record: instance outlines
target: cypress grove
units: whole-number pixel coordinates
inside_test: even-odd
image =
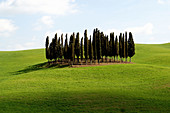
[[[84,31],[84,37],[82,37],[80,42],[79,35],[79,31],[76,35],[76,38],[74,32],[71,34],[69,39],[67,33],[65,36],[65,41],[63,44],[63,34],[61,34],[61,37],[57,38],[57,33],[56,33],[54,38],[53,38],[51,43],[49,45],[49,38],[47,35],[45,44],[46,50],[45,48],[46,54],[46,59],[47,59],[49,63],[51,59],[51,62],[55,61],[56,64],[58,58],[58,62],[62,62],[67,63],[71,65],[75,64],[75,55],[77,59],[77,64],[79,64],[79,58],[81,58],[81,64],[85,63],[87,65],[88,63],[93,64],[91,63],[96,63],[96,59],[99,62],[97,63],[104,62],[103,57],[105,57],[105,61],[106,63],[109,58],[111,63],[114,56],[114,63],[116,58],[118,63],[118,55],[120,58],[120,62],[122,62],[124,57],[126,60],[125,59],[126,63],[129,56],[131,63],[131,59],[135,54],[135,46],[132,33],[130,31],[129,34],[129,39],[126,31],[125,34],[120,33],[119,37],[119,41],[117,37],[118,36],[114,37],[114,32],[110,33],[110,37],[109,37],[102,32],[100,32],[97,28],[93,30],[93,35],[91,38],[91,34],[88,39],[87,30]],[[68,43],[69,40],[69,44]]]

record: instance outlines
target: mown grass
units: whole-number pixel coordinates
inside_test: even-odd
[[[170,44],[151,45],[141,44],[136,44],[136,55],[132,60],[135,64],[120,64],[103,66],[91,67],[70,68],[68,67],[59,67],[42,68],[41,65],[45,65],[44,49],[10,52],[0,52],[0,113],[34,113],[43,112],[47,113],[54,112],[95,112],[144,112],[170,112],[170,49]]]

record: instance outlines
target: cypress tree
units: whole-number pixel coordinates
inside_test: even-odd
[[[96,36],[97,44],[97,55],[98,63],[100,63],[101,55],[101,35],[99,29],[97,32],[97,38]]]
[[[68,59],[68,44],[67,37],[67,33],[66,36],[64,49],[64,58],[65,60]]]
[[[50,55],[49,50],[49,37],[47,35],[46,41],[46,45],[45,43],[46,49],[46,58],[48,61],[49,63],[49,55],[50,57],[49,53]]]
[[[91,35],[90,35],[89,48],[89,56],[90,62],[92,65],[93,55],[93,46],[91,42]]]
[[[84,35],[84,46],[85,54],[84,52],[86,63],[87,66],[88,54],[88,43],[87,30],[85,30]]]
[[[75,33],[73,31],[73,40],[74,52],[74,62],[75,60]]]
[[[61,50],[60,55],[61,61],[62,63],[63,51],[63,34],[61,34],[61,43],[60,47],[61,45]]]
[[[101,51],[102,61],[103,63],[103,57],[105,54],[105,47],[104,49],[105,44],[105,40],[103,32],[101,32]]]
[[[127,60],[125,60],[127,63],[128,51],[128,45],[127,36],[127,32],[125,32],[125,59]]]
[[[129,33],[128,46],[128,55],[130,58],[130,63],[131,61],[131,56],[132,58],[135,54],[135,45],[133,39],[132,33],[130,31]]]
[[[122,62],[122,33],[120,33],[119,38],[119,53],[120,59]]]
[[[54,38],[52,39],[53,49],[53,58],[55,61],[56,63],[57,56],[56,51],[57,41],[56,43],[57,37],[57,33],[56,33]]]
[[[97,56],[97,52],[96,41],[96,30],[94,28],[93,35],[93,52],[94,56],[93,54],[95,62],[96,63]]]
[[[82,65],[83,58],[83,54],[84,50],[83,49],[83,36],[81,39],[81,63]]]
[[[79,63],[80,50],[79,35],[79,34],[78,32],[76,36],[75,47],[75,53],[77,57],[77,63]]]
[[[112,34],[112,55],[114,58],[114,62],[115,60],[115,46],[114,35],[114,31]]]
[[[110,33],[110,37],[109,46],[109,51],[110,61],[110,63],[113,56],[113,46],[112,48],[113,44],[112,45],[113,41],[113,33]]]
[[[53,39],[52,42],[51,42],[49,47],[50,53],[50,59],[52,62],[53,56]]]
[[[118,39],[116,35],[115,41],[114,52],[115,50],[115,55],[117,59],[118,62],[119,49],[118,44]]]
[[[125,57],[125,44],[124,39],[124,35],[123,33],[122,42],[122,61],[125,61],[123,60]]]
[[[72,66],[74,61],[75,56],[75,52],[74,54],[75,47],[73,42],[71,45],[71,56]]]
[[[105,36],[105,59],[107,63],[107,57],[109,52],[108,51],[108,36]]]
[[[58,53],[58,62],[60,57],[61,59],[61,46],[60,42],[60,38],[59,36],[58,42],[57,46],[58,44],[58,51],[57,49]]]

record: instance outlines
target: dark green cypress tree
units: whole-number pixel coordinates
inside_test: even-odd
[[[107,63],[107,57],[109,52],[108,51],[108,36],[105,36],[105,59]]]
[[[53,59],[53,39],[52,42],[51,42],[49,47],[50,53],[50,58],[51,62]]]
[[[60,47],[61,45],[61,50],[60,55],[61,61],[62,63],[63,53],[63,34],[61,34],[61,43]]]
[[[93,46],[91,42],[91,35],[90,35],[89,48],[89,56],[90,62],[92,65],[93,55]]]
[[[125,57],[125,44],[124,39],[124,35],[123,33],[122,42],[122,61],[125,61],[123,60]]]
[[[65,60],[68,59],[68,44],[67,37],[67,33],[66,36],[64,49],[64,58]]]
[[[85,54],[84,52],[86,63],[87,66],[88,54],[88,43],[87,30],[85,30],[84,35],[84,46]]]
[[[56,63],[57,56],[56,52],[56,48],[57,42],[56,44],[57,37],[57,33],[56,33],[54,38],[52,39],[53,49],[53,58],[55,61]]]
[[[99,29],[97,32],[96,43],[97,41],[97,55],[98,63],[100,63],[101,55],[101,35]]]
[[[83,45],[83,36],[81,39],[81,65],[83,60],[83,54],[84,56],[83,52],[84,54]]]
[[[96,63],[97,56],[97,52],[96,41],[96,30],[94,28],[93,35],[93,52],[94,56],[93,54],[95,62]]]
[[[115,44],[114,35],[114,31],[112,34],[112,55],[114,58],[114,62],[115,60]]]
[[[130,63],[131,61],[131,56],[132,58],[135,54],[135,45],[133,39],[132,33],[130,31],[129,33],[128,46],[128,55],[130,58]]]
[[[119,38],[119,51],[120,61],[122,61],[122,33],[120,33]]]
[[[75,39],[75,33],[73,31],[73,39],[74,51],[74,63],[75,61],[75,41],[76,37]]]
[[[73,65],[74,60],[75,56],[74,49],[75,51],[75,47],[73,42],[71,45],[71,58],[72,64],[70,65]]]
[[[126,60],[125,60],[127,63],[128,51],[128,45],[127,36],[127,32],[125,32],[125,56]]]
[[[113,55],[112,52],[113,51],[112,48],[112,36],[110,37],[109,46],[109,53],[110,61],[111,63],[111,59]]]
[[[118,63],[118,61],[119,50],[118,43],[119,45],[118,40],[117,35],[115,39],[115,45],[114,47],[115,55]]]
[[[50,55],[49,50],[49,37],[47,35],[46,41],[46,45],[45,43],[46,49],[46,58],[48,61],[48,63],[50,58],[48,57],[50,56],[49,53]]]
[[[102,53],[101,54],[102,58],[102,62],[103,62],[103,58],[105,55],[105,47],[104,49],[105,44],[105,40],[103,32],[101,32],[101,49]]]
[[[75,53],[77,57],[77,63],[79,63],[80,50],[80,45],[79,38],[79,34],[78,32],[76,36],[75,47]]]

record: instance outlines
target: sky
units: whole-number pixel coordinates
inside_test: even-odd
[[[10,51],[31,49],[44,48],[45,46],[45,39],[48,35],[50,37],[50,41],[54,37],[55,33],[58,33],[58,37],[62,33],[66,34],[66,33],[70,34],[74,32],[77,33],[78,31],[82,37],[85,29],[87,29],[89,37],[92,33],[94,28],[98,28],[106,34],[109,35],[112,31],[118,36],[120,32],[124,33],[125,31],[132,32],[135,43],[150,44],[155,44],[166,43],[170,42],[170,0],[0,0],[0,51]]]

